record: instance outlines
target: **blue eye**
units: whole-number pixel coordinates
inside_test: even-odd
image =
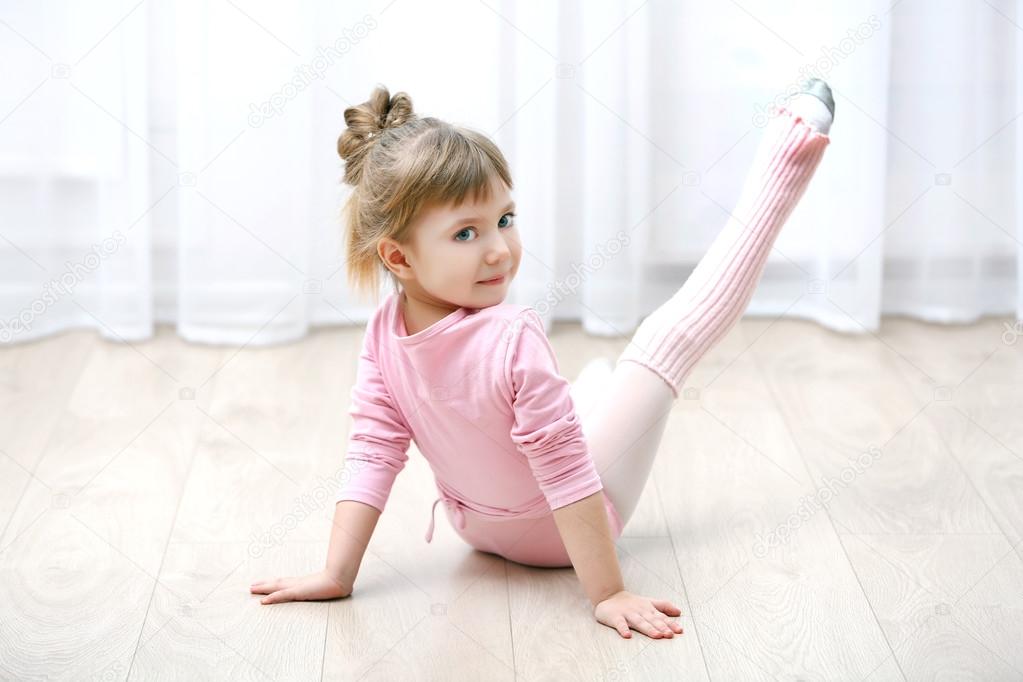
[[[471,230],[475,231],[476,227],[468,227],[460,230],[454,235],[455,241],[471,241],[466,239],[459,239],[459,235],[466,233]],[[511,212],[502,215],[501,220],[507,217],[515,218],[516,214]],[[514,223],[513,219],[511,222],[503,225],[502,226],[499,220],[499,227],[511,227]]]

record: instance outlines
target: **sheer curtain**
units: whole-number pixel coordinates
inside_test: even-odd
[[[506,1],[310,3],[299,6],[223,0],[160,3],[141,1],[7,6],[0,18],[0,53],[10,65],[0,97],[0,344],[19,343],[83,325],[117,341],[145,340],[159,322],[173,324],[182,337],[199,342],[260,345],[300,338],[311,326],[363,323],[373,310],[346,291],[339,208],[346,194],[335,149],[345,107],[364,101],[377,83],[409,92],[418,111],[491,134],[511,162],[525,255],[508,301],[534,305],[545,319],[580,320],[590,333],[626,335],[682,283],[727,218],[771,107],[807,74],[832,83],[838,107],[832,145],[809,191],[779,238],[749,308],[749,315],[798,316],[852,334],[876,330],[883,314],[903,314],[937,322],[966,322],[991,313],[1023,318],[1021,160],[1023,21],[1016,3],[904,0],[826,6],[811,2],[749,3],[517,3]]]

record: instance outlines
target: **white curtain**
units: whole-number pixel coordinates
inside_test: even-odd
[[[146,339],[157,323],[172,323],[184,338],[200,342],[261,345],[299,338],[315,325],[361,323],[372,311],[346,291],[339,210],[346,193],[335,148],[345,107],[364,101],[377,83],[411,94],[417,111],[491,134],[511,162],[525,255],[508,301],[534,305],[546,319],[580,320],[590,333],[627,335],[683,282],[727,218],[755,149],[767,110],[806,74],[824,77],[833,87],[838,108],[830,147],[813,183],[778,240],[748,314],[798,316],[853,334],[876,330],[884,313],[940,322],[966,322],[991,313],[1023,318],[1023,206],[1018,189],[1022,176],[1023,12],[1010,0],[870,0],[861,3],[735,2],[516,3],[506,0],[415,3],[406,0],[292,5],[262,1],[111,2],[2,5],[0,54],[7,64],[0,99],[0,343],[13,344],[85,325],[116,341]]]

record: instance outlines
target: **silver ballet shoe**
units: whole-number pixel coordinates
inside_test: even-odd
[[[833,118],[835,113],[835,104],[831,89],[825,81],[815,78],[810,78],[803,86],[801,93],[809,94],[822,101]]]

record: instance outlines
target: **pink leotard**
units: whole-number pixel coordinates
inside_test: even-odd
[[[471,546],[523,563],[546,566],[571,566],[551,511],[604,490],[569,393],[570,383],[559,374],[557,361],[537,312],[527,306],[505,303],[481,309],[460,308],[416,334],[407,335],[398,294],[394,293],[383,302],[368,322],[351,399],[352,422],[342,486],[335,500],[357,500],[383,511],[396,475],[404,468],[410,439],[414,441],[433,471],[439,496],[433,504],[426,540],[432,540],[435,507],[442,502],[453,527]],[[603,495],[613,538],[620,537],[622,525],[613,504]]]

